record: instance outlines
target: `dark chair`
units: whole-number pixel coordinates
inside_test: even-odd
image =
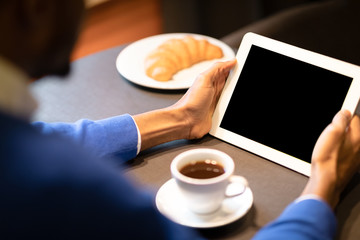
[[[360,65],[360,0],[334,0],[332,1],[326,1],[307,4],[292,8],[279,13],[246,26],[226,36],[221,39],[232,47],[237,49],[241,41],[244,34],[248,32],[253,32],[278,40],[300,47],[326,55],[355,64]]]

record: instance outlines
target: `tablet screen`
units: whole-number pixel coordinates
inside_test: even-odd
[[[257,142],[305,161],[310,162],[313,148],[320,134],[331,121],[333,117],[341,108],[353,79],[349,77],[285,56],[257,46],[252,45],[232,95],[228,107],[219,126],[223,128]]]

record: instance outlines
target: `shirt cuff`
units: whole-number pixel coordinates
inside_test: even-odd
[[[328,204],[327,202],[317,195],[315,194],[307,194],[305,195],[304,195],[295,199],[294,203],[297,203],[302,201],[312,199],[310,200],[315,200]]]
[[[141,135],[138,127],[136,123],[136,122],[132,116],[131,117],[136,127],[138,138],[137,148],[137,152],[136,155],[138,155],[141,149]]]

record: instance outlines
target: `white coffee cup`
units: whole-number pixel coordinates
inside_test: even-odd
[[[184,152],[175,157],[171,164],[171,172],[186,202],[189,209],[195,213],[200,214],[206,214],[214,212],[220,207],[225,198],[234,197],[244,193],[248,184],[244,177],[233,175],[234,171],[234,163],[232,158],[223,152],[217,150],[205,148],[198,148],[200,149],[195,149]],[[221,175],[214,177],[202,179],[186,176],[180,172],[184,167],[192,163],[205,160],[207,159],[212,160],[223,167],[224,171]],[[234,193],[229,193],[230,188]]]

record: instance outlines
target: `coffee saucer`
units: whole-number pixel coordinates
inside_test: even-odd
[[[219,227],[233,222],[244,216],[250,209],[253,203],[253,195],[251,190],[248,186],[243,194],[235,197],[225,199],[222,204],[222,205],[216,212],[204,215],[191,212],[187,207],[175,181],[175,179],[170,179],[158,190],[156,197],[156,206],[161,213],[173,221],[185,226],[197,228],[210,228]]]

